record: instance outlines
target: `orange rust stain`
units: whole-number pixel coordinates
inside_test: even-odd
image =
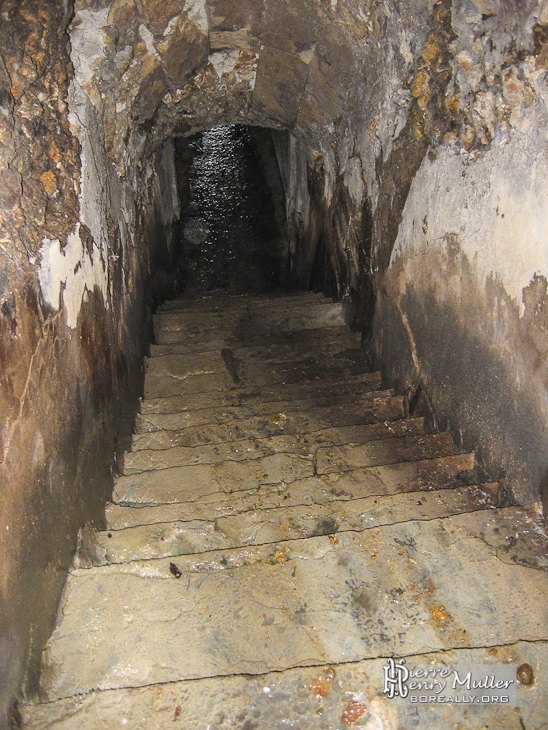
[[[330,667],[325,670],[317,677],[312,680],[309,686],[310,688],[317,697],[325,697],[329,691],[329,686],[336,676],[336,670]]]
[[[56,164],[60,161],[61,157],[61,154],[59,149],[55,141],[52,141],[49,148],[49,156],[52,161]]]
[[[42,184],[47,195],[50,196],[57,188],[57,182],[54,173],[50,171],[40,174],[40,180]]]
[[[411,90],[412,94],[415,98],[419,98],[424,96],[428,94],[429,90],[429,82],[430,78],[428,73],[426,69],[420,69],[415,75],[411,83]]]
[[[314,679],[310,684],[310,688],[315,695],[319,697],[324,697],[328,694],[329,690],[329,685],[326,678],[321,676]]]
[[[341,723],[344,725],[352,725],[356,723],[358,719],[364,715],[367,711],[367,706],[358,700],[352,699],[343,712],[341,718]]]
[[[428,38],[426,42],[421,51],[421,56],[426,63],[430,64],[437,58],[441,51],[441,50],[438,38],[432,33]]]
[[[274,563],[275,562],[281,564],[281,563],[285,563],[289,559],[287,554],[288,550],[286,549],[285,551],[279,548],[278,548],[274,551],[273,556]]]
[[[447,619],[447,615],[445,612],[445,608],[442,606],[438,607],[436,607],[431,610],[432,616],[435,621],[442,621]]]

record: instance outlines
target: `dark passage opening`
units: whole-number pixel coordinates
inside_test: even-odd
[[[176,139],[176,163],[181,212],[177,258],[182,294],[191,296],[214,290],[225,290],[231,293],[271,291],[288,286],[288,248],[284,201],[280,176],[270,130],[239,125],[226,125],[212,128],[187,139]]]

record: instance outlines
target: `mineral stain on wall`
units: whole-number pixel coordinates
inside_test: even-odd
[[[435,398],[436,411],[451,426],[464,448],[476,447],[479,459],[504,481],[508,498],[524,503],[537,501],[548,465],[545,446],[545,425],[548,415],[544,350],[545,329],[542,318],[546,294],[543,288],[548,266],[544,237],[548,222],[545,127],[546,119],[531,109],[522,130],[515,130],[477,157],[473,164],[454,147],[447,146],[432,160],[426,158],[413,182],[384,284],[384,312],[377,317],[379,352],[390,379],[404,389],[419,381]],[[403,368],[395,353],[403,346],[416,351],[417,363]],[[393,322],[404,312],[410,327],[411,341],[394,335],[402,327]]]

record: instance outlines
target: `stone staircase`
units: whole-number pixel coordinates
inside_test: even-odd
[[[404,398],[383,387],[379,373],[366,372],[357,336],[345,328],[341,307],[315,294],[300,294],[271,297],[216,297],[168,303],[155,317],[156,342],[147,363],[146,391],[133,442],[107,512],[108,530],[83,540],[60,607],[58,624],[44,653],[40,702],[22,707],[24,728],[65,730],[115,728],[210,730],[341,729],[355,727],[369,730],[475,728],[530,730],[548,726],[548,543],[544,531],[519,507],[497,508],[498,484],[477,484],[474,455],[456,452],[449,433],[428,434],[422,419],[409,417]],[[408,666],[432,667],[459,664],[514,664],[521,667],[517,706],[417,704],[383,695],[386,657],[406,657]]]

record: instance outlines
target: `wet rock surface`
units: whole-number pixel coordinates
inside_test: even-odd
[[[547,537],[523,508],[498,508],[498,483],[473,483],[475,455],[456,451],[449,433],[426,434],[423,418],[408,418],[403,400],[378,392],[379,376],[358,368],[353,376],[339,357],[346,339],[326,328],[314,308],[332,306],[308,300],[308,314],[299,313],[299,297],[274,298],[271,311],[264,297],[257,300],[257,315],[275,331],[271,341],[253,347],[254,317],[242,328],[238,312],[254,312],[254,301],[223,296],[203,300],[203,342],[217,343],[228,332],[233,358],[253,361],[253,369],[242,369],[242,383],[218,379],[224,363],[220,350],[153,355],[148,361],[148,377],[164,378],[167,392],[151,401],[107,511],[107,528],[81,546],[67,585],[56,628],[42,657],[41,704],[22,707],[25,727],[60,730],[74,724],[92,730],[108,725],[135,723],[136,727],[230,728],[309,728],[446,727],[473,717],[466,706],[426,708],[383,696],[383,664],[394,654],[420,666],[468,661],[528,665],[535,680],[518,688],[519,710],[497,706],[473,708],[486,726],[512,727],[517,717],[530,728],[543,722],[548,615],[543,597],[548,589]],[[289,382],[271,377],[276,347],[288,347],[281,333],[292,332],[291,306],[305,331],[315,331],[319,354],[307,343],[290,340],[291,358],[284,365],[316,362],[316,370]],[[191,334],[201,303],[182,300],[156,316],[156,329]],[[322,367],[333,381],[337,372],[354,399],[328,407],[315,405],[330,386],[320,380]],[[202,371],[201,389],[182,396],[179,385]],[[286,389],[304,406],[291,412]],[[201,397],[178,412],[177,399]],[[397,408],[383,411],[392,400]],[[179,428],[189,416],[188,429]]]
[[[279,229],[272,193],[265,176],[259,153],[248,128],[240,125],[229,125],[215,127],[187,140],[180,139],[177,143],[178,180],[179,194],[182,204],[180,231],[180,258],[183,269],[184,289],[187,295],[204,293],[210,290],[226,290],[237,293],[248,292],[263,292],[279,288],[287,277],[288,256],[284,231]]]

